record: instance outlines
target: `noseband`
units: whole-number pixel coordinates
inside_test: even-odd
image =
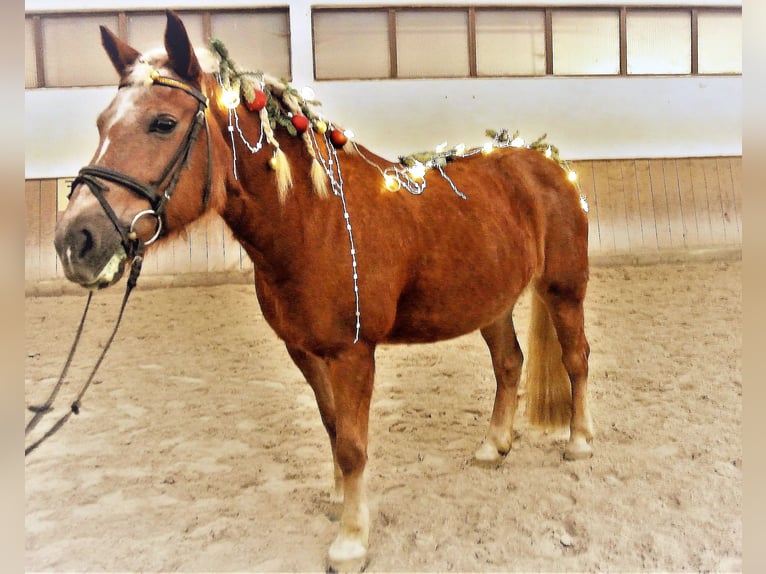
[[[203,93],[187,83],[170,77],[160,75],[156,70],[151,73],[152,84],[178,89],[194,97],[198,102],[198,109],[181,144],[158,179],[149,183],[142,182],[131,176],[107,167],[95,165],[86,166],[81,169],[71,185],[72,192],[78,184],[85,184],[97,199],[105,212],[114,225],[121,237],[122,244],[128,257],[133,257],[146,246],[156,241],[163,231],[163,221],[166,206],[174,191],[181,171],[188,163],[192,149],[204,125],[206,131],[208,159],[206,182],[203,194],[203,212],[208,204],[212,183],[212,152],[209,128],[205,113],[209,100]],[[120,223],[114,211],[106,200],[103,194],[108,188],[104,181],[112,182],[127,188],[150,203],[152,209],[135,214],[127,231]],[[156,217],[157,225],[154,235],[147,242],[141,242],[134,230],[137,221],[146,216]],[[120,89],[131,84],[121,84]],[[164,190],[160,189],[165,182]]]

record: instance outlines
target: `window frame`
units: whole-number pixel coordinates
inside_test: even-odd
[[[742,6],[710,5],[686,5],[676,4],[660,5],[648,3],[644,5],[622,4],[618,3],[544,6],[538,4],[488,5],[392,5],[349,6],[343,5],[315,5],[311,7],[312,52],[314,81],[355,81],[404,80],[413,78],[399,76],[398,67],[396,21],[397,14],[406,11],[466,11],[468,22],[467,42],[469,55],[469,74],[464,76],[422,75],[423,79],[545,78],[549,77],[566,78],[601,78],[719,76],[741,76],[742,72],[699,73],[699,53],[698,16],[700,12],[722,12],[742,15]],[[315,21],[316,14],[339,12],[349,13],[366,11],[386,12],[388,16],[388,44],[390,67],[388,76],[379,78],[359,78],[343,76],[333,77],[324,77],[319,74],[316,45],[317,41]],[[538,10],[544,13],[545,55],[545,74],[482,74],[478,73],[476,15],[479,11],[496,11],[521,12]],[[553,15],[557,10],[576,11],[593,11],[616,10],[619,15],[619,72],[614,74],[555,74],[553,64]],[[628,74],[627,49],[627,16],[630,11],[646,11],[669,12],[681,10],[691,13],[691,74],[665,73]]]

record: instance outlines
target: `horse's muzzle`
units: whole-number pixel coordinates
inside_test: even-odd
[[[81,216],[71,219],[64,216],[56,226],[54,244],[66,277],[71,281],[92,290],[102,289],[116,283],[123,276],[127,256],[119,235],[106,217],[85,218]]]

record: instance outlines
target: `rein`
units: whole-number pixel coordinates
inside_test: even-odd
[[[117,333],[130,295],[136,284],[141,271],[145,247],[157,240],[163,231],[163,219],[166,206],[177,184],[182,169],[187,166],[191,152],[203,125],[206,131],[208,163],[206,181],[202,201],[202,212],[206,209],[212,189],[212,149],[209,126],[205,114],[209,101],[203,93],[185,82],[163,76],[155,71],[151,74],[152,85],[160,85],[182,90],[198,100],[198,109],[182,143],[171,158],[159,179],[147,184],[131,176],[104,166],[92,165],[81,168],[71,187],[73,191],[79,183],[87,185],[118,232],[127,257],[131,258],[131,269],[117,319],[111,334],[87,379],[67,412],[63,415],[37,440],[25,448],[25,457],[60,429],[73,414],[79,414],[82,398],[91,384]],[[127,188],[150,203],[151,209],[136,213],[127,231],[122,225],[104,196],[109,187],[102,180],[111,182]],[[92,297],[92,290],[88,295],[84,311],[67,359],[57,382],[45,403],[27,408],[34,414],[25,427],[25,436],[29,434],[53,407],[53,403],[61,388],[79,343]],[[146,242],[140,240],[133,228],[138,220],[146,214],[157,218],[157,228],[154,235]],[[167,181],[165,189],[160,193],[160,186]],[[120,84],[120,89],[130,84]]]
[[[92,382],[94,377],[113,341],[120,325],[129,296],[136,284],[140,272],[143,259],[142,255],[136,254],[131,265],[131,271],[115,325],[105,345],[88,378],[72,403],[69,410],[63,415],[37,440],[25,448],[25,456],[33,452],[36,448],[60,429],[73,414],[79,414],[82,398]],[[92,290],[88,295],[84,311],[71,348],[64,366],[57,382],[45,403],[38,406],[33,405],[27,408],[34,414],[25,427],[25,436],[31,432],[48,412],[52,411],[52,405],[63,383],[77,348],[84,326],[93,293]],[[142,245],[137,250],[142,251]]]

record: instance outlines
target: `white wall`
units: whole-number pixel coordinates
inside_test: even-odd
[[[673,157],[741,154],[742,77],[648,77],[477,79],[346,81],[313,82],[310,3],[294,1],[290,2],[293,78],[294,86],[312,85],[327,117],[355,132],[357,141],[391,160],[398,155],[433,148],[440,143],[477,145],[485,141],[484,129],[519,129],[524,137],[532,140],[547,131],[549,140],[559,147],[565,159]],[[76,174],[80,167],[89,162],[98,141],[94,118],[113,96],[115,87],[76,89],[42,89],[25,91],[25,174],[27,178],[67,177]],[[132,2],[39,0],[26,0],[26,12],[51,10],[156,7],[156,1],[138,0]],[[175,3],[174,7],[280,5],[276,2],[233,0],[222,3],[187,0]],[[670,5],[741,5],[741,1],[675,0]],[[482,6],[497,3],[506,5],[583,4],[572,0],[537,2],[480,2]],[[352,0],[324,0],[321,4],[362,5]],[[439,5],[476,3],[465,0],[440,0]],[[620,4],[659,5],[664,2],[624,1]],[[374,5],[402,5],[389,0],[376,1]],[[587,5],[615,3],[592,0]]]

